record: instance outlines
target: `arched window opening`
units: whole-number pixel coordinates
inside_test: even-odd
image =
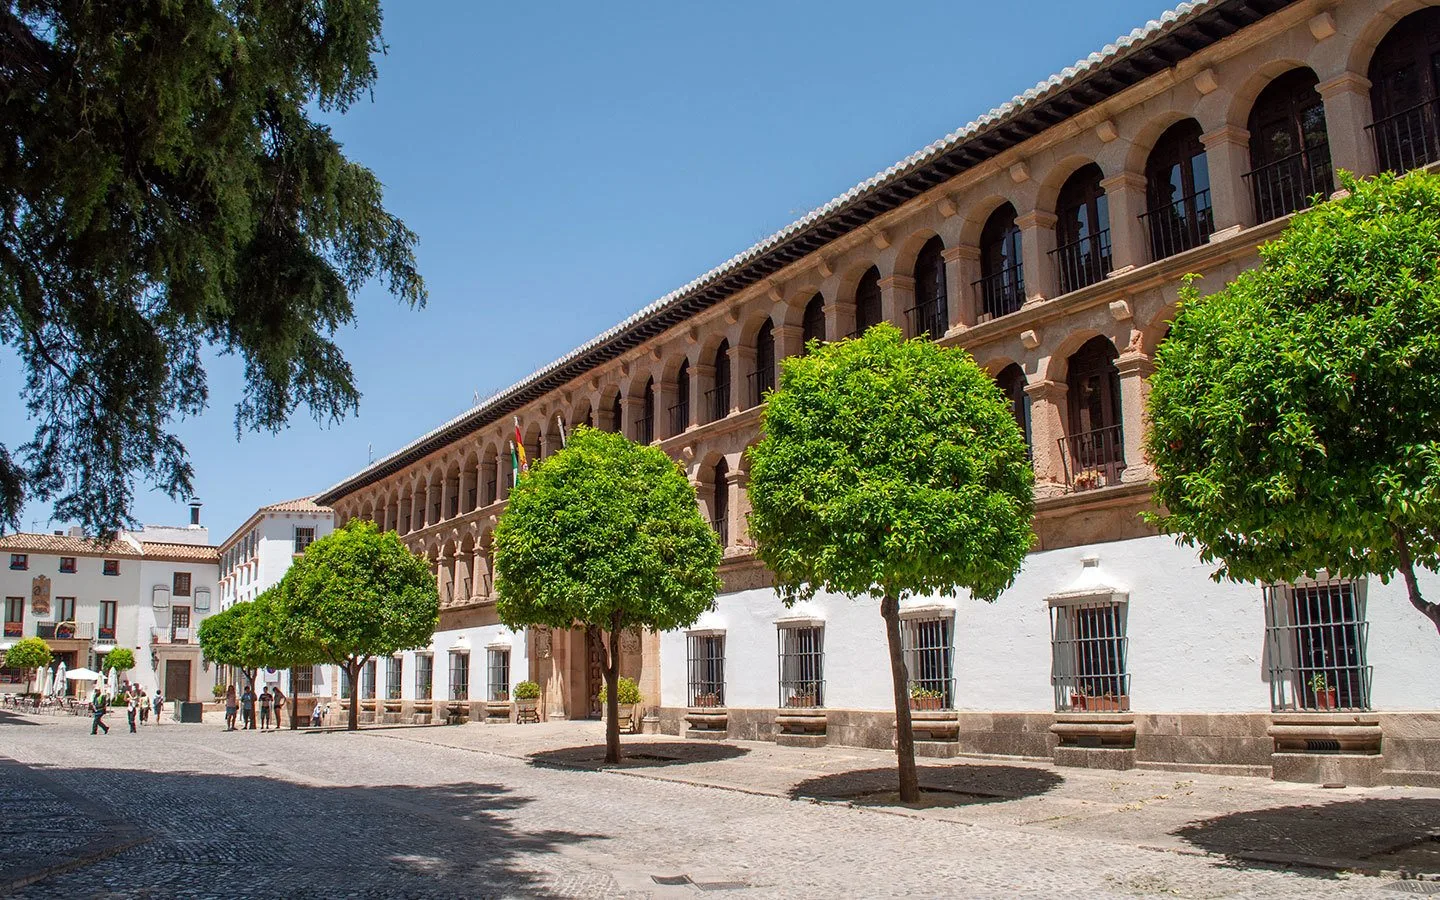
[[[488,450],[481,463],[481,480],[482,484],[481,501],[482,506],[487,506],[496,502],[498,498],[497,456]]]
[[[1009,401],[1012,414],[1024,437],[1027,449],[1032,449],[1031,411],[1031,399],[1026,390],[1027,378],[1020,365],[1012,363],[999,373],[996,379],[998,385]]]
[[[917,258],[914,271],[916,305],[906,311],[908,332],[913,336],[927,334],[934,338],[942,337],[948,329],[948,305],[945,261],[943,257],[944,244],[938,236],[930,239],[922,248]]]
[[[767,319],[758,332],[756,339],[756,369],[747,376],[749,391],[749,407],[758,406],[764,399],[766,392],[773,390],[775,386],[776,355],[773,323]]]
[[[981,240],[981,278],[973,284],[979,296],[982,316],[987,320],[1016,312],[1024,302],[1024,288],[1021,232],[1016,222],[1017,214],[1013,205],[1005,203],[991,214],[982,231]]]
[[[1373,123],[1369,128],[1380,168],[1402,173],[1440,159],[1440,7],[1429,7],[1405,17],[1392,28],[1377,48],[1369,68]]]
[[[690,423],[690,401],[691,379],[688,358],[681,362],[677,375],[676,381],[677,403],[669,408],[670,424],[670,432],[671,436],[683,433],[688,427]]]
[[[1098,165],[1091,163],[1072,174],[1062,187],[1057,204],[1057,248],[1050,253],[1058,268],[1061,293],[1067,293],[1100,281],[1111,271],[1112,263],[1107,197],[1101,183],[1104,175]]]
[[[804,311],[802,325],[802,339],[804,346],[801,351],[802,355],[806,352],[811,341],[823,343],[826,339],[826,324],[824,302],[823,296],[817,293],[809,302]]]
[[[729,547],[728,511],[729,503],[728,465],[723,458],[714,467],[712,476],[711,515],[711,524],[719,537],[722,547]]]
[[[714,387],[706,393],[707,409],[710,421],[718,421],[729,415],[730,403],[731,369],[728,340],[722,340],[713,357],[714,379]]]
[[[1273,80],[1258,97],[1249,116],[1251,171],[1245,175],[1253,196],[1257,222],[1265,222],[1310,206],[1314,196],[1327,194],[1334,188],[1323,101],[1316,89],[1317,77],[1308,67],[1293,70]]]
[[[642,444],[651,444],[654,439],[655,396],[654,383],[653,379],[647,379],[642,396],[642,412],[635,429],[635,439]]]
[[[611,426],[609,430],[614,433],[621,433],[623,420],[623,405],[621,397],[618,391],[613,399],[610,410],[611,418]]]
[[[877,268],[872,267],[865,272],[857,286],[855,298],[856,328],[850,337],[857,337],[882,320],[882,310],[880,282],[880,274]]]
[[[1067,379],[1068,413],[1068,434],[1063,438],[1067,485],[1074,490],[1085,490],[1119,483],[1124,468],[1122,427],[1121,423],[1119,377],[1114,361],[1118,354],[1113,344],[1103,336],[1091,339],[1069,358]]]
[[[1200,245],[1214,232],[1214,226],[1206,152],[1201,140],[1202,128],[1195,119],[1186,119],[1170,127],[1153,147],[1146,164],[1147,211],[1142,217],[1149,233],[1152,259],[1157,261]]]

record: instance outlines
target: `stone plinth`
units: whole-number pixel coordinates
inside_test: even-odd
[[[1272,778],[1279,781],[1360,786],[1375,786],[1383,782],[1382,730],[1377,716],[1365,714],[1294,713],[1274,715],[1268,733],[1275,743],[1272,758]]]
[[[1130,713],[1059,713],[1049,730],[1059,741],[1052,754],[1056,765],[1084,768],[1126,770],[1134,768],[1136,763],[1136,731],[1134,715]]]
[[[685,736],[690,738],[713,739],[728,737],[728,710],[717,707],[691,707],[686,710],[684,717],[686,725]]]
[[[775,719],[775,739],[777,743],[786,746],[817,747],[826,745],[827,716],[825,710],[817,708],[784,708],[777,711]]]

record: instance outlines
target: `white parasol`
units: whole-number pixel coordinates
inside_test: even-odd
[[[110,668],[106,681],[106,693],[113,697],[118,691],[117,678],[116,669]]]
[[[37,691],[39,695],[44,696],[49,693],[51,681],[51,671],[47,668],[43,668],[39,683],[37,687]]]
[[[52,685],[52,692],[56,697],[61,696],[67,693],[66,677],[67,673],[65,662],[62,660],[56,670]]]
[[[98,681],[101,677],[99,672],[83,667],[65,672],[65,680],[78,681]]]

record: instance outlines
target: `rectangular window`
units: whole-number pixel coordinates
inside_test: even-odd
[[[361,700],[372,700],[376,698],[376,685],[377,663],[372,659],[363,666],[361,672]]]
[[[305,552],[306,548],[315,541],[315,527],[296,527],[294,531],[294,553],[300,554]]]
[[[59,562],[59,572],[65,574],[74,574],[77,570],[77,564],[76,557],[60,557]]]
[[[191,573],[187,572],[174,572],[172,581],[173,587],[173,595],[177,597],[190,596],[191,592]]]
[[[340,695],[342,699],[348,700],[352,698],[352,685],[348,669],[344,667],[339,667],[340,679]]]
[[[1105,602],[1052,606],[1052,677],[1057,711],[1129,711],[1129,679],[1127,667],[1126,607],[1122,603]]]
[[[415,700],[430,700],[432,696],[433,670],[433,657],[429,654],[415,654]]]
[[[1294,585],[1271,585],[1264,588],[1267,651],[1273,711],[1370,709],[1371,668],[1367,663],[1368,624],[1365,613],[1365,581],[1335,579]]]
[[[24,597],[5,597],[5,615],[3,636],[7,638],[23,637]]]
[[[56,597],[56,620],[57,624],[75,621],[76,609],[76,598],[72,597]]]
[[[780,707],[824,707],[824,676],[823,625],[780,625],[778,629],[780,688]]]
[[[403,661],[402,657],[392,657],[386,659],[386,674],[387,700],[400,700],[402,695],[402,681]]]
[[[311,695],[314,691],[314,666],[298,667],[291,672],[294,682],[291,691],[297,695]]]
[[[120,573],[120,564],[118,559],[105,559],[102,565],[102,574],[108,576],[118,576]]]
[[[10,570],[28,570],[28,555],[23,553],[12,553],[10,556]]]
[[[469,660],[469,653],[451,651],[449,655],[449,697],[453,700],[468,700]]]
[[[953,617],[947,616],[939,618],[914,618],[902,622],[902,640],[912,709],[953,709]]]
[[[708,634],[696,633],[688,635],[687,643],[688,695],[688,707],[725,707],[725,634]]]
[[[100,615],[98,631],[98,639],[104,641],[115,641],[116,634],[117,601],[107,600],[100,603]]]
[[[502,648],[491,648],[487,652],[489,700],[494,701],[508,701],[510,688],[510,650]]]

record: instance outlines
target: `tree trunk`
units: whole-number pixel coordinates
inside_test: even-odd
[[[297,683],[296,668],[290,667],[291,683],[291,690],[289,700],[291,712],[290,723],[291,730],[297,730],[298,726],[298,710],[297,693],[295,689]]]
[[[1405,581],[1408,597],[1412,605],[1430,620],[1439,632],[1440,630],[1440,604],[1428,601],[1423,598],[1419,589],[1407,536],[1401,527],[1394,526],[1393,531],[1395,546],[1399,560],[1399,569]]]
[[[358,720],[359,706],[358,697],[359,693],[358,686],[358,678],[360,663],[356,658],[352,657],[345,662],[346,669],[349,676],[350,695],[349,700],[349,710],[347,730],[352,731],[358,731]]]
[[[920,799],[915,759],[913,730],[909,699],[908,677],[904,660],[898,602],[898,596],[888,594],[882,599],[881,610],[885,622],[893,687],[896,718],[896,749],[898,765],[900,801],[913,804]]]
[[[606,686],[605,718],[606,722],[606,763],[612,764],[620,762],[620,747],[618,713],[618,630],[611,630],[608,649],[598,626],[589,626],[588,630],[601,658],[602,670]]]
[[[253,692],[255,685],[255,673],[259,670],[251,668],[242,668],[240,669],[245,676],[248,684]]]

